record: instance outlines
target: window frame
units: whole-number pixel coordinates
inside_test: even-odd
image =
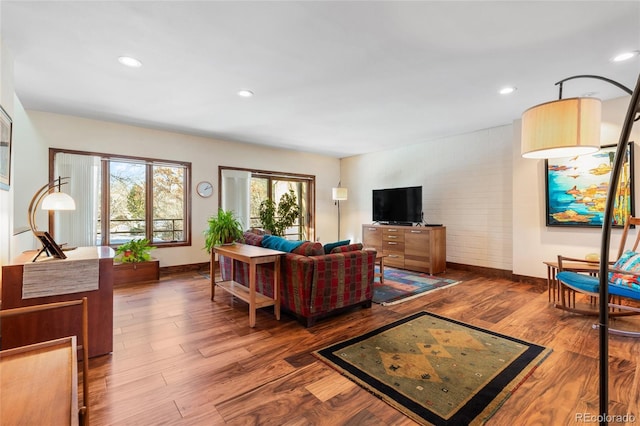
[[[308,239],[310,241],[315,241],[315,215],[316,197],[316,176],[312,175],[295,173],[236,167],[226,166],[218,166],[218,187],[221,188],[222,182],[222,170],[236,170],[250,172],[253,178],[267,178],[269,181],[268,189],[269,197],[272,197],[272,188],[271,181],[279,179],[284,180],[301,181],[307,182],[309,187],[308,191],[309,193],[308,202],[309,204],[306,218]],[[218,190],[218,205],[222,206],[222,193]]]
[[[99,157],[102,164],[101,175],[102,196],[100,202],[103,215],[101,222],[102,246],[116,247],[121,244],[110,244],[108,229],[109,223],[110,197],[109,168],[105,166],[111,161],[127,161],[145,165],[147,172],[145,191],[148,202],[145,207],[145,238],[149,238],[151,245],[158,248],[192,246],[191,168],[193,163],[176,160],[168,160],[146,157],[113,154],[90,151],[73,150],[57,148],[49,148],[49,181],[55,179],[54,173],[55,165],[55,157],[57,153],[61,153]],[[177,242],[153,242],[153,167],[159,165],[184,167],[185,174],[184,179],[184,224],[183,228],[184,240]],[[49,229],[54,230],[54,212],[49,211]]]

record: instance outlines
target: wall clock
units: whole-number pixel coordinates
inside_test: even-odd
[[[213,193],[213,187],[211,183],[207,181],[203,181],[198,183],[196,187],[196,191],[198,195],[204,198],[206,198],[210,197]]]

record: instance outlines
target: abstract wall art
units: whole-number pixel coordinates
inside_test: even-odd
[[[546,226],[602,227],[603,222],[606,198],[617,145],[608,145],[603,147],[597,153],[573,157],[545,160],[546,178]],[[613,226],[619,227],[623,226],[627,217],[634,215],[634,189],[633,142],[628,142],[626,154],[617,189],[613,215]]]

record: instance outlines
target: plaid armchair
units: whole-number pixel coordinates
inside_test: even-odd
[[[362,244],[353,244],[334,248],[330,254],[325,254],[321,243],[305,242],[291,253],[287,253],[281,261],[281,281],[280,285],[281,307],[297,316],[307,327],[313,325],[317,319],[333,314],[357,305],[370,308],[373,295],[373,282],[376,251],[362,250]],[[273,264],[258,265],[257,271],[256,290],[268,296],[273,297]],[[245,263],[235,261],[235,281],[245,285],[249,283],[248,267]],[[230,260],[220,256],[220,268],[223,279],[230,279]],[[245,232],[245,243],[260,246],[262,236]]]

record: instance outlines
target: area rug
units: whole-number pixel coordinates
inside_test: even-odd
[[[314,355],[412,419],[423,424],[446,425],[476,425],[485,423],[552,351],[547,348],[427,312],[420,312],[365,334],[316,351]]]
[[[384,285],[377,278],[374,282],[374,291],[373,302],[386,306],[401,303],[419,297],[423,296],[432,291],[455,285],[461,283],[458,281],[441,278],[427,274],[386,267],[384,269]],[[376,273],[378,271],[376,266]]]

